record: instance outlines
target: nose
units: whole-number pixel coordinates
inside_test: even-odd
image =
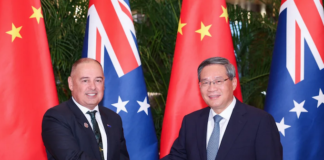
[[[93,90],[96,88],[95,82],[93,81],[89,83],[89,87],[92,91]]]
[[[217,84],[213,81],[209,83],[211,84],[208,86],[208,91],[213,91],[218,90],[218,88]]]

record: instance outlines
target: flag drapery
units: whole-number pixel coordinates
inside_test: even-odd
[[[47,159],[45,149],[41,137],[41,129],[42,117],[47,109],[58,104],[56,89],[51,60],[48,47],[40,0],[12,0],[10,1],[0,0],[0,19],[1,23],[0,28],[0,90],[1,94],[0,99],[1,105],[0,120],[0,159],[7,160],[19,160],[24,159],[29,160],[38,159],[36,160]]]
[[[266,100],[265,110],[272,114],[275,119],[279,131],[281,136],[281,142],[283,146],[284,155],[284,159],[295,160],[312,160],[323,159],[324,155],[323,151],[324,147],[324,97],[323,93],[324,87],[324,47],[323,43],[324,29],[324,21],[323,6],[321,0],[313,0],[309,1],[299,0],[283,0],[281,4],[279,19],[271,68]]]
[[[105,78],[105,90],[104,97],[102,101],[102,105],[118,113],[122,118],[125,138],[128,151],[131,160],[153,160],[158,159],[158,146],[148,97],[145,82],[138,50],[135,32],[129,2],[128,0],[90,0],[88,12],[87,25],[83,51],[83,57],[88,57],[98,60],[103,66]]]
[[[202,1],[194,0],[183,0],[180,18],[179,21],[175,52],[170,81],[164,118],[162,131],[160,157],[163,157],[168,154],[174,141],[178,135],[183,117],[187,114],[207,106],[201,97],[199,89],[198,80],[197,68],[202,61],[208,58],[217,56],[227,58],[237,69],[229,23],[227,9],[225,0],[206,0]],[[239,100],[242,100],[240,85],[238,81],[238,84],[234,94]]]

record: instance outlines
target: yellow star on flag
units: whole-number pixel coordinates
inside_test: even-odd
[[[220,17],[224,17],[226,20],[227,23],[228,21],[228,15],[227,8],[225,8],[222,6],[221,5],[223,12],[220,16]]]
[[[34,13],[29,17],[32,18],[36,18],[36,19],[39,25],[40,18],[43,18],[43,16],[41,12],[41,8],[40,6],[37,10],[36,8],[32,6],[32,7]]]
[[[20,31],[22,27],[23,26],[21,26],[17,28],[16,28],[14,24],[12,22],[12,30],[11,31],[7,31],[6,33],[12,35],[12,43],[16,37],[22,38],[22,37],[19,32],[20,32]]]
[[[187,24],[185,23],[181,23],[181,19],[180,18],[178,28],[178,32],[182,35],[183,35],[182,30],[182,28]]]
[[[194,32],[200,33],[201,35],[201,42],[205,35],[206,37],[206,35],[212,37],[210,33],[209,34],[209,30],[212,25],[205,26],[203,23],[202,21],[201,24],[201,29],[200,29]]]

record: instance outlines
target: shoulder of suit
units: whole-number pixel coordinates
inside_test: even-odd
[[[117,113],[108,108],[103,106],[99,106],[99,109],[107,113],[115,115],[119,115]]]
[[[68,101],[64,101],[66,102],[63,102],[58,105],[48,109],[45,114],[64,114],[62,115],[67,114],[71,114],[72,112],[68,107]]]
[[[270,114],[263,110],[259,108],[257,108],[253,106],[251,106],[241,102],[238,102],[237,108],[238,107],[243,107],[245,108],[247,113],[254,116],[261,116],[259,117],[267,116],[271,116]]]
[[[120,115],[108,108],[103,106],[99,106],[100,112],[105,112],[103,113],[107,114],[112,117],[117,117],[121,118]]]
[[[201,109],[200,109],[196,111],[190,113],[185,116],[186,117],[197,117],[201,115],[201,114],[205,114],[208,113],[209,115],[210,107],[206,107]]]
[[[120,127],[122,127],[122,120],[120,115],[108,108],[103,106],[99,106],[99,110],[102,117],[102,118],[105,117],[111,120],[112,121],[114,121],[114,123],[119,123]]]

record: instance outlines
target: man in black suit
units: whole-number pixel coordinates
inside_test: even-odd
[[[105,79],[101,65],[98,61],[88,58],[82,58],[73,64],[70,77],[68,78],[68,82],[72,95],[71,99],[62,103],[59,105],[49,109],[45,114],[43,118],[42,129],[42,136],[44,144],[46,148],[47,156],[49,160],[63,160],[67,159],[84,160],[128,160],[129,156],[127,150],[123,132],[122,123],[120,116],[114,112],[102,106],[98,106],[99,102],[102,100],[104,91],[104,81]]]
[[[209,107],[199,110],[185,116],[183,120],[179,135],[172,147],[169,155],[165,156],[162,160],[282,160],[282,147],[278,130],[275,122],[272,116],[264,111],[247,105],[240,102],[232,95],[237,85],[237,80],[235,76],[235,68],[227,59],[219,57],[213,57],[202,62],[198,68],[198,74],[200,91],[202,97]]]

